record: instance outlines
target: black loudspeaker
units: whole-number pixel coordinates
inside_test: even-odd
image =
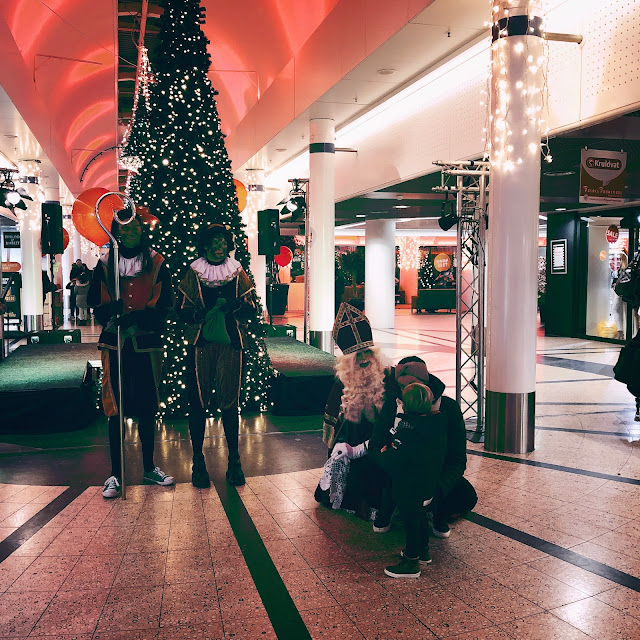
[[[60,204],[55,202],[46,202],[42,204],[42,221],[41,238],[42,254],[59,254],[63,253],[63,236],[62,213],[62,208]]]
[[[258,254],[268,256],[278,255],[280,252],[280,235],[279,212],[277,209],[262,210],[257,212],[258,220]]]

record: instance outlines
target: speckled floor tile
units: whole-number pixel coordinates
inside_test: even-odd
[[[301,616],[313,640],[362,640],[363,636],[349,617],[341,607],[335,606],[325,608],[305,610],[301,612]]]
[[[95,629],[98,618],[101,614],[109,593],[108,589],[93,590],[84,589],[71,591],[60,591],[55,596],[33,630],[30,635],[34,637],[43,635],[68,634],[79,634],[92,633]]]
[[[194,583],[185,583],[169,584],[165,586],[162,603],[161,618],[161,626],[167,626],[202,625],[221,621],[221,616],[217,588],[215,582],[196,582]]]
[[[163,589],[159,586],[149,587],[140,586],[131,588],[113,589],[110,593],[107,601],[97,623],[97,631],[155,630],[159,628],[161,605]]]

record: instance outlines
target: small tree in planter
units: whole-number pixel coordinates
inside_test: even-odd
[[[344,253],[339,256],[340,265],[344,273],[350,275],[352,279],[352,285],[354,289],[354,293],[358,282],[364,280],[365,263],[364,250],[357,250]]]

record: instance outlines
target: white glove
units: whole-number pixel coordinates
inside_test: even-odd
[[[338,442],[335,446],[331,456],[335,461],[345,457],[351,459],[356,459],[362,457],[367,454],[368,441],[365,442],[353,447],[347,443],[343,442]]]

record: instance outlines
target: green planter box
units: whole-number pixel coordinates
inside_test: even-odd
[[[288,324],[281,325],[266,325],[266,331],[267,337],[291,337],[296,339],[296,335],[297,329],[294,325]]]
[[[31,345],[44,344],[56,344],[77,343],[81,343],[81,332],[78,328],[73,330],[61,330],[35,331],[27,334],[27,344]]]

